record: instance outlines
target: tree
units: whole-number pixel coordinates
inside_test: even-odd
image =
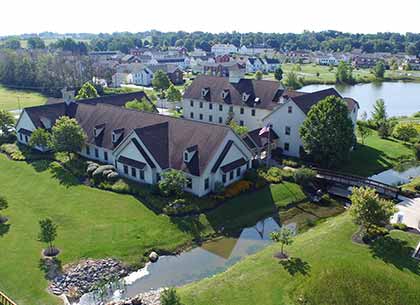
[[[183,47],[184,45],[184,41],[182,39],[178,39],[177,41],[176,39],[175,46],[178,47]]]
[[[385,74],[385,65],[382,61],[378,61],[374,67],[373,66],[372,72],[378,80],[379,79],[383,79]]]
[[[15,124],[15,119],[12,114],[12,113],[6,110],[0,110],[0,130],[2,134],[3,135],[7,136],[11,134],[11,131],[13,127]]]
[[[281,67],[282,66],[278,66],[274,72],[274,76],[276,80],[281,81],[283,77],[283,71]]]
[[[295,182],[301,185],[306,186],[316,178],[316,172],[313,170],[312,169],[303,167],[296,170],[295,170],[293,175]]]
[[[308,113],[306,118],[300,128],[300,135],[306,152],[313,156],[314,160],[325,166],[329,167],[340,163],[347,159],[351,148],[355,142],[352,120],[348,117],[348,108],[341,98],[333,96],[329,96],[312,106]]]
[[[154,88],[162,93],[162,91],[166,90],[170,87],[171,83],[166,73],[162,70],[157,70],[153,77],[152,84]]]
[[[184,42],[184,47],[190,52],[194,50],[194,45],[193,41],[189,38],[187,38]]]
[[[232,119],[229,123],[229,125],[232,129],[237,135],[242,136],[248,133],[249,132],[249,128],[245,126],[241,126],[238,124],[233,120]]]
[[[392,201],[380,198],[374,189],[366,187],[354,187],[350,199],[352,203],[350,210],[350,214],[355,223],[361,225],[368,230],[373,226],[383,226],[389,223],[390,217],[398,211]]]
[[[84,99],[94,98],[99,96],[99,95],[96,89],[91,82],[87,82],[86,83],[85,82],[79,91],[76,97],[77,100]]]
[[[168,288],[170,289],[165,289],[162,293],[160,297],[160,303],[163,305],[181,305],[181,302],[179,296],[178,296],[175,288]]]
[[[6,198],[4,196],[0,195],[0,211],[1,211],[8,208],[8,202]],[[0,213],[0,224],[1,224],[7,221],[7,219],[4,215],[3,217]]]
[[[286,87],[288,88],[295,89],[293,90],[298,89],[303,86],[302,85],[302,84],[298,78],[297,74],[295,72],[291,71],[286,74],[286,78],[284,82]]]
[[[351,84],[355,82],[354,81],[352,73],[352,67],[347,63],[343,61],[340,61],[337,68],[336,75],[336,81],[339,83]]]
[[[17,38],[10,38],[6,40],[5,39],[4,45],[3,43],[4,48],[15,50],[20,49],[21,47],[21,43],[19,39]]]
[[[27,39],[28,47],[28,48],[33,49],[43,49],[45,48],[45,44],[43,40],[39,37],[31,37]]]
[[[81,150],[85,142],[86,137],[85,133],[76,120],[72,118],[65,116],[61,116],[56,122],[52,128],[51,146],[55,151],[60,152],[66,152],[70,160],[72,153],[76,153]]]
[[[287,257],[287,256],[284,252],[284,246],[291,245],[293,242],[293,231],[286,227],[284,227],[279,231],[275,231],[270,233],[270,238],[275,242],[280,242],[281,244],[281,253],[282,257]]]
[[[263,76],[262,72],[260,71],[256,71],[255,75],[255,79],[258,80],[262,80]]]
[[[372,129],[370,128],[369,127],[365,121],[359,121],[358,120],[356,129],[357,133],[361,140],[361,143],[364,144],[365,139],[371,135],[372,133]]]
[[[173,194],[177,196],[180,196],[183,192],[184,188],[187,184],[188,180],[184,172],[177,170],[173,169],[169,169],[171,170],[164,171],[161,175],[161,179],[158,185],[160,190],[164,196],[169,196]]]
[[[178,102],[182,100],[182,95],[180,91],[179,91],[172,83],[168,89],[167,88],[166,94],[167,100],[171,102]]]
[[[50,133],[46,131],[47,130],[40,128],[38,128],[32,132],[29,142],[29,146],[32,148],[40,147],[45,149],[51,146],[51,137]]]
[[[414,124],[410,123],[399,122],[394,128],[392,134],[392,136],[400,140],[404,141],[408,141],[412,138],[414,138],[418,136],[418,132]]]
[[[148,112],[156,112],[156,109],[153,104],[149,101],[143,98],[143,99],[140,100],[136,99],[132,101],[127,102],[125,105],[126,108],[131,109]]]
[[[38,237],[39,241],[43,242],[47,244],[47,249],[48,249],[45,253],[50,254],[54,253],[54,249],[53,242],[55,241],[57,234],[57,227],[50,218],[48,218],[39,221],[40,229],[39,235]]]
[[[390,133],[390,123],[389,125],[386,109],[385,102],[383,99],[379,99],[375,102],[374,107],[374,109],[372,113],[372,119],[378,131],[379,136],[383,138],[388,137]]]

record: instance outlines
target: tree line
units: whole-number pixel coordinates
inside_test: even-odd
[[[69,38],[61,38],[49,45],[48,48],[57,49],[83,54],[90,50],[97,51],[118,50],[127,54],[130,48],[148,46],[164,48],[176,46],[185,48],[191,51],[194,47],[209,51],[214,43],[229,43],[238,47],[247,46],[264,45],[278,50],[291,51],[301,50],[350,51],[356,48],[368,53],[379,52],[406,52],[412,55],[420,54],[420,33],[407,33],[403,34],[390,32],[371,34],[354,34],[330,30],[321,32],[305,31],[301,33],[241,33],[237,32],[213,33],[196,31],[190,33],[182,31],[174,32],[162,32],[154,30],[136,33],[125,32],[108,34],[87,34],[86,39],[82,41]],[[0,43],[5,48],[17,49],[21,47],[21,37],[15,36],[13,37],[5,37]],[[46,46],[41,36],[28,37],[28,48],[46,48]],[[48,35],[49,40],[52,35]]]

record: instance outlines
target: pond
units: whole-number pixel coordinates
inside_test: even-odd
[[[357,84],[352,86],[346,85],[311,85],[305,86],[298,91],[311,92],[328,88],[333,87],[344,97],[351,97],[358,101],[360,106],[359,117],[365,110],[370,117],[373,107],[376,100],[381,98],[384,99],[387,107],[388,116],[404,116],[411,115],[420,110],[420,83],[400,82],[383,82],[381,83],[377,83]]]
[[[121,290],[122,285],[115,285],[105,297],[105,301],[115,300],[119,300],[134,296],[140,293],[163,287],[181,286],[216,274],[222,272],[243,258],[247,256],[255,253],[267,246],[271,243],[269,236],[271,232],[278,230],[280,228],[279,219],[270,217],[260,221],[254,226],[242,229],[238,236],[230,236],[206,242],[200,246],[176,256],[163,256],[155,263],[149,263],[143,268],[127,276],[124,280],[125,284]],[[98,303],[98,296],[93,293],[89,293],[84,295],[79,301],[79,305],[90,305]],[[297,226],[293,223],[286,226],[297,233]]]

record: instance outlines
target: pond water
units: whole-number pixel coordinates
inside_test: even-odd
[[[391,185],[399,185],[408,183],[415,177],[420,176],[420,166],[414,166],[416,167],[412,167],[400,172],[394,169],[390,169],[369,177],[370,179],[374,180]]]
[[[225,237],[204,243],[200,246],[176,256],[163,256],[155,263],[150,263],[144,268],[132,273],[124,279],[125,287],[121,289],[121,285],[115,285],[106,296],[102,296],[106,301],[115,300],[120,300],[128,297],[132,297],[140,293],[163,287],[179,286],[209,277],[224,271],[231,266],[243,258],[247,256],[255,253],[267,246],[271,243],[269,236],[271,232],[278,230],[280,227],[279,220],[271,217],[260,221],[254,226],[245,228],[236,236]],[[100,303],[98,299],[98,294],[90,293],[85,295],[79,300],[79,305],[90,305]],[[297,229],[296,224],[288,224],[287,226],[296,233]]]
[[[385,100],[387,111],[389,116],[404,116],[411,115],[420,110],[420,83],[398,82],[383,82],[381,83],[377,83],[357,84],[352,86],[346,85],[311,85],[305,86],[298,91],[311,92],[328,88],[333,87],[344,97],[351,97],[358,101],[360,106],[359,117],[365,110],[370,118],[373,107],[376,100],[381,98]]]

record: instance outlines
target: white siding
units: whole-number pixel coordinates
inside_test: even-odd
[[[28,144],[30,137],[19,133],[18,131],[22,128],[30,131],[34,131],[36,128],[29,116],[26,112],[27,111],[23,110],[18,120],[16,127],[17,137],[17,141],[20,143],[24,144]]]

